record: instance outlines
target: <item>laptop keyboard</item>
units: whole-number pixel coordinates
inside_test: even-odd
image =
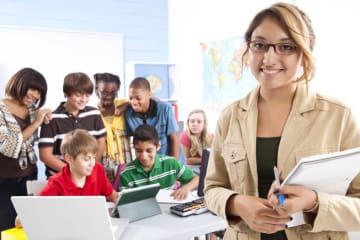
[[[170,207],[170,212],[177,215],[182,216],[187,216],[195,214],[199,214],[204,213],[209,211],[206,205],[204,198],[200,198],[189,202],[184,203],[175,205]]]

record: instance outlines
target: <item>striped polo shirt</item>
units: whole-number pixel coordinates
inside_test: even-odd
[[[161,189],[171,187],[178,181],[182,184],[188,183],[194,176],[193,171],[184,165],[179,161],[173,157],[169,156],[156,154],[154,166],[151,171],[145,171],[142,166],[138,159],[136,159],[128,164],[121,173],[120,178],[120,187],[125,187],[130,188],[142,186],[156,183],[160,183]]]
[[[49,124],[42,124],[41,129],[39,143],[39,148],[44,147],[53,147],[53,154],[58,158],[63,160],[60,150],[60,146],[65,134],[75,129],[84,129],[88,131],[91,135],[98,139],[105,136],[106,132],[100,113],[98,109],[93,107],[87,106],[82,110],[80,110],[78,116],[74,116],[65,109],[64,104],[66,102],[61,102],[57,109],[52,113],[52,118]],[[54,175],[55,171],[47,166],[46,167],[46,176]]]

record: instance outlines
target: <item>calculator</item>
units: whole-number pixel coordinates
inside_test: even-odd
[[[207,212],[209,211],[206,205],[204,198],[201,198],[188,202],[175,205],[170,207],[170,212],[177,215],[182,216],[187,216],[195,214],[195,215]]]

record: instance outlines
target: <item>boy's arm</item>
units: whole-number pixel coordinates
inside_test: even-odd
[[[118,197],[118,191],[117,193],[114,189],[113,191],[110,195],[106,197],[106,200],[110,202],[114,202],[115,203],[117,201]]]
[[[186,184],[185,184],[178,189],[174,191],[171,195],[172,196],[177,200],[181,200],[186,199],[189,192],[197,188],[199,181],[199,176],[195,174],[193,178]]]
[[[176,157],[174,158],[179,159],[179,143],[178,138],[176,133],[173,133],[168,136],[170,144],[171,150],[171,156]]]
[[[53,146],[39,147],[39,152],[40,158],[45,164],[46,165],[56,171],[60,171],[66,164],[66,163],[62,161],[53,154]]]
[[[191,181],[186,184],[185,184],[180,188],[184,188],[188,190],[189,191],[191,191],[197,188],[199,183],[199,176],[195,174],[194,173],[194,177],[191,180]]]
[[[121,99],[120,101],[114,100],[116,101],[115,106],[116,104],[114,115],[116,116],[120,116],[124,114],[127,109],[128,109],[130,105],[129,101],[125,101],[125,99]],[[118,103],[120,104],[117,104]]]

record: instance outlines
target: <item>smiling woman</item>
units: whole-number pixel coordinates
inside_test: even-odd
[[[316,192],[304,186],[284,185],[275,191],[273,167],[277,166],[281,181],[288,175],[295,165],[299,158],[327,152],[336,152],[360,146],[360,129],[349,108],[338,100],[310,91],[309,82],[313,78],[315,68],[313,52],[315,37],[310,20],[306,14],[295,5],[280,2],[262,10],[256,14],[245,33],[246,49],[242,57],[244,66],[250,68],[259,85],[245,97],[226,107],[219,118],[207,170],[205,185],[205,197],[208,208],[227,220],[229,226],[223,239],[299,240],[303,238],[311,240],[326,238],[336,239],[347,238],[346,230],[353,229],[360,230],[359,214],[360,202],[358,198],[360,186],[360,176],[352,180],[346,196],[332,195],[321,192]],[[303,212],[306,224],[288,228],[288,224],[294,212]],[[278,194],[287,195],[282,205],[278,202]]]
[[[47,90],[47,84],[45,79],[42,74],[35,70],[30,68],[24,68],[15,73],[8,82],[5,89],[6,98],[0,100],[0,204],[3,208],[0,212],[0,231],[14,226],[16,214],[9,197],[16,195],[26,195],[26,181],[36,179],[37,175],[37,168],[36,164],[37,158],[34,149],[34,142],[38,139],[37,128],[44,122],[48,122],[51,116],[51,111],[48,109],[39,109],[45,102]]]

